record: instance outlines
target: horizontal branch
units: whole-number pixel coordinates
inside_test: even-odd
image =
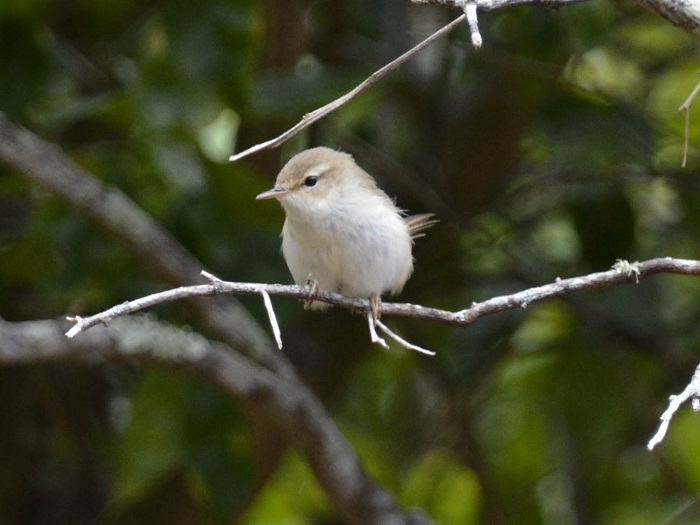
[[[549,7],[556,8],[577,3],[585,2],[590,0],[472,0],[480,11],[488,11],[506,7],[522,5],[543,5]],[[453,8],[461,8],[468,0],[410,0],[416,4],[430,4]]]
[[[649,276],[662,273],[690,275],[700,275],[700,261],[671,258],[667,257],[632,263],[618,261],[611,270],[567,279],[557,279],[552,283],[508,295],[492,298],[458,311],[449,311],[407,303],[381,303],[381,316],[396,316],[423,319],[456,326],[467,326],[484,316],[511,309],[522,309],[534,302],[586,289],[636,283]],[[311,294],[307,288],[295,285],[230,282],[217,280],[207,284],[181,287],[154,294],[120,304],[100,313],[85,318],[75,317],[68,318],[76,324],[65,334],[70,338],[97,324],[109,324],[113,319],[130,314],[161,303],[193,297],[227,294],[234,295],[259,295],[265,293],[272,296],[319,301],[350,310],[367,312],[372,308],[368,299],[344,296],[336,293],[318,291]]]
[[[652,10],[676,26],[695,35],[700,31],[700,4],[695,0],[634,0],[638,5]],[[554,8],[558,8],[577,3],[585,2],[590,0],[410,0],[415,4],[431,4],[458,9],[463,9],[465,4],[475,4],[478,10],[484,12],[510,7],[525,5],[539,5]]]

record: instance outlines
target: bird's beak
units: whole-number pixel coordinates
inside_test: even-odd
[[[267,199],[278,198],[285,195],[289,193],[289,190],[281,187],[275,187],[271,189],[261,193],[256,196],[256,200],[262,200]]]

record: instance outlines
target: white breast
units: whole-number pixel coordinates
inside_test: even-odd
[[[283,203],[287,216],[283,230],[282,251],[296,283],[303,284],[310,278],[315,279],[321,290],[334,291],[352,296],[365,297],[386,292],[399,293],[413,270],[412,243],[407,227],[398,210],[387,197],[368,193],[362,193],[334,201],[332,208],[326,203],[319,203],[313,207],[305,206],[302,214],[293,203]]]

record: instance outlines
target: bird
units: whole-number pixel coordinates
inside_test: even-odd
[[[423,235],[424,231],[437,222],[431,213],[408,215],[378,186],[374,178],[359,166],[350,154],[322,146],[300,152],[288,161],[277,177],[274,187],[255,196],[257,200],[276,199],[283,207],[286,217],[282,230],[282,254],[296,284],[305,285],[312,283],[313,289],[369,299],[374,322],[378,319],[382,294],[395,295],[400,293],[413,271],[414,263],[412,252],[414,239]],[[310,306],[314,309],[324,309],[328,304],[316,302]]]

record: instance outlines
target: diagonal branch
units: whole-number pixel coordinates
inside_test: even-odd
[[[394,60],[373,73],[366,79],[350,91],[333,101],[304,115],[299,122],[277,137],[255,145],[241,152],[231,155],[229,160],[233,162],[260,151],[277,147],[312,124],[322,119],[355,98],[431,43],[452,30],[466,20],[471,35],[473,48],[479,49],[482,44],[482,37],[479,31],[477,11],[487,12],[508,7],[523,5],[541,5],[552,8],[556,8],[589,1],[591,0],[410,0],[417,4],[433,4],[462,10],[464,14],[455,19]],[[693,1],[686,0],[635,0],[638,4],[652,9],[675,25],[692,33],[700,32],[700,11]]]
[[[680,394],[670,396],[668,408],[664,411],[660,418],[661,422],[657,431],[649,441],[647,447],[650,451],[663,441],[673,416],[683,403],[690,399],[694,411],[700,410],[700,365],[698,365],[690,381],[684,390]]]
[[[259,151],[276,147],[282,144],[307,127],[331,113],[356,97],[389,73],[395,70],[415,54],[433,42],[459,25],[466,17],[462,15],[428,37],[408,51],[373,73],[361,83],[343,96],[305,115],[301,121],[276,138],[260,143],[230,157],[230,161],[236,161]]]

